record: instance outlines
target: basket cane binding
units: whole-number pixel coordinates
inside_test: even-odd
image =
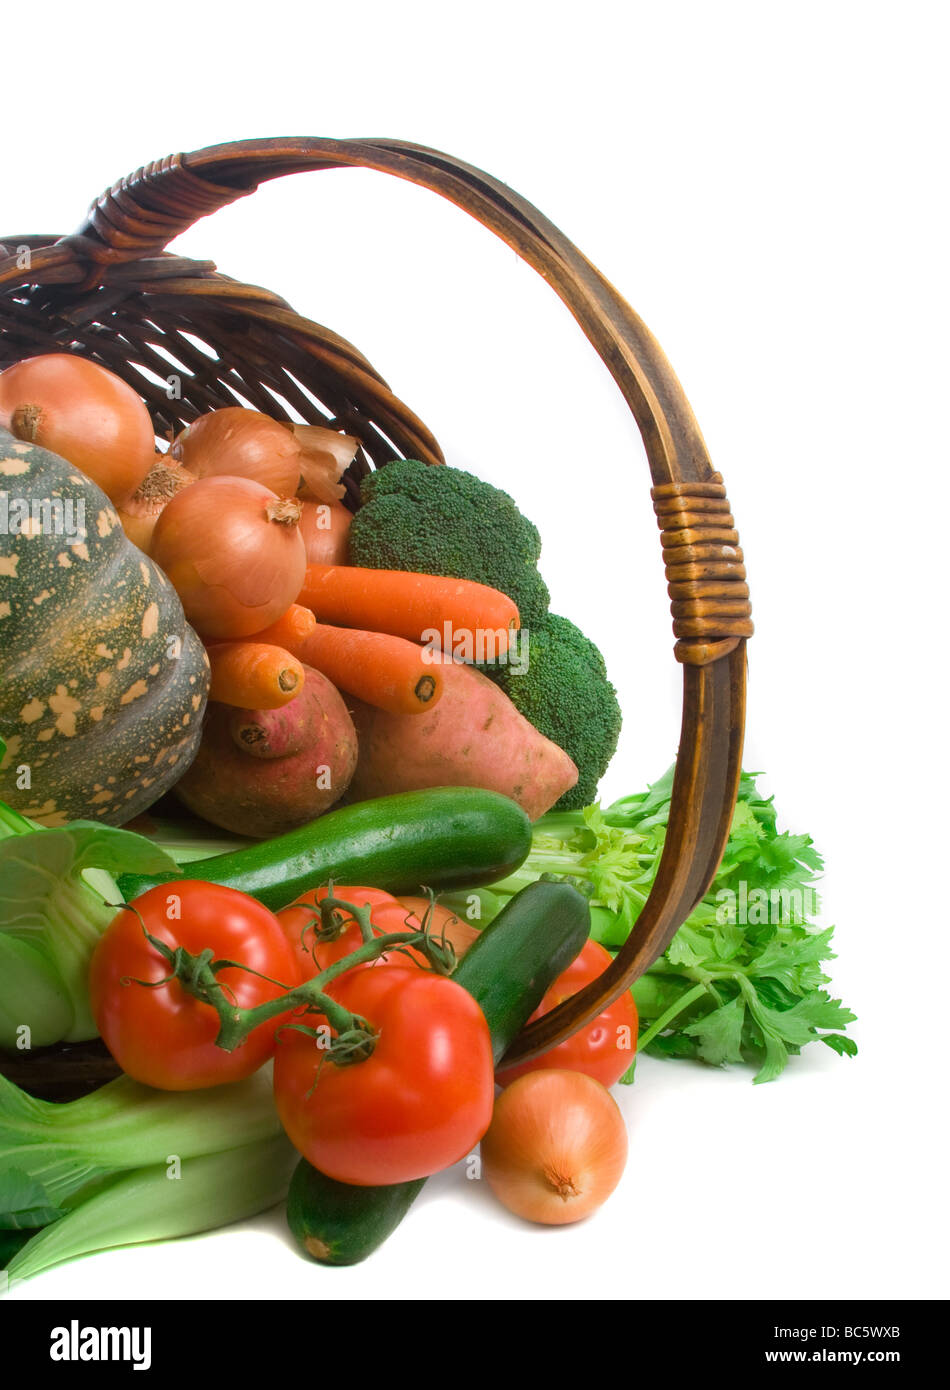
[[[707,483],[664,484],[650,490],[661,531],[661,541],[677,641],[674,651],[678,661],[703,666],[736,649],[739,641],[752,635],[751,608],[742,551],[720,474],[715,473]]]
[[[631,307],[560,231],[514,191],[474,167],[434,150],[399,141],[275,138],[222,145],[165,158],[136,170],[97,199],[78,231],[66,237],[8,237],[0,251],[0,367],[40,352],[72,350],[100,361],[132,384],[149,405],[158,434],[176,431],[202,412],[243,399],[277,418],[289,418],[284,401],[307,420],[356,434],[363,445],[345,480],[351,507],[358,504],[360,476],[400,455],[442,462],[439,444],[356,348],[330,330],[297,314],[279,295],[221,276],[212,265],[167,253],[165,247],[200,218],[253,192],[261,182],[295,172],[345,167],[374,168],[438,192],[488,227],[543,276],[566,304],[615,379],[637,422],[647,451],[684,686],[683,716],[666,843],[653,888],[630,937],[601,978],[524,1030],[505,1060],[523,1061],[572,1034],[633,982],[664,949],[711,882],[725,846],[738,786],[745,707],[746,640],[752,633],[745,568],[722,478],[711,467],[704,442],[679,382],[656,341]],[[169,365],[159,346],[184,366],[179,397],[172,399],[132,364],[167,378]],[[196,335],[217,355],[200,352],[187,335]]]

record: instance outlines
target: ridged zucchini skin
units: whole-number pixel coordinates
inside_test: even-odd
[[[531,824],[521,806],[499,793],[475,788],[435,788],[396,794],[336,809],[300,828],[228,854],[190,862],[183,869],[188,878],[228,886],[251,895],[275,911],[331,878],[343,884],[376,886],[395,894],[415,892],[422,886],[445,889],[497,881],[518,868],[531,850]],[[174,876],[122,875],[117,882],[127,901]]]
[[[0,431],[0,523],[0,732],[8,747],[0,767],[0,799],[45,826],[59,826],[79,817],[121,826],[151,805],[176,781],[197,753],[210,678],[205,648],[187,623],[177,594],[160,569],[125,537],[116,509],[98,486],[59,456]],[[85,537],[48,526],[35,534],[23,534],[18,500],[62,507],[65,518],[76,522],[83,503]]]
[[[453,976],[479,1002],[491,1030],[494,1057],[497,1064],[539,1004],[550,986],[582,949],[590,931],[589,903],[573,886],[563,883],[537,881],[519,892],[484,931],[461,960]],[[333,1180],[302,1159],[291,1181],[287,1206],[288,1224],[303,1252],[320,1264],[347,1265],[360,1262],[380,1246],[397,1227],[424,1186],[426,1178],[389,1186],[356,1187]]]

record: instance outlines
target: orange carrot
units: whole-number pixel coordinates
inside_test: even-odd
[[[286,704],[296,696],[303,687],[305,674],[300,661],[284,648],[254,641],[212,643],[208,649],[211,672],[210,700],[246,709],[276,709]]]
[[[309,566],[305,581],[297,602],[311,609],[319,621],[386,633],[428,644],[438,641],[450,653],[458,637],[481,648],[488,642],[498,654],[508,649],[511,632],[521,626],[517,607],[511,599],[493,588],[472,581],[394,570],[379,570],[349,566]]]
[[[298,604],[292,604],[283,615],[268,627],[246,639],[251,642],[271,644],[285,649],[290,652],[295,652],[295,643],[310,635],[316,626],[316,619],[310,610]]]
[[[313,633],[295,645],[294,651],[306,665],[317,669],[334,685],[369,704],[393,714],[413,714],[432,709],[441,697],[443,682],[439,657],[402,638],[381,632],[350,629],[317,624]]]

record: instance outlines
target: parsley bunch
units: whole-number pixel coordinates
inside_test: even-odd
[[[693,1058],[712,1065],[746,1062],[756,1065],[755,1082],[773,1081],[804,1045],[818,1040],[841,1055],[855,1056],[857,1045],[840,1031],[856,1017],[828,992],[821,963],[834,957],[831,947],[832,927],[821,931],[813,921],[819,905],[813,885],[823,864],[809,836],[779,832],[772,800],[760,797],[753,776],[743,772],[727,847],[710,891],[684,923],[665,952],[633,987],[641,1024],[637,1053],[670,1058]],[[592,934],[607,947],[620,947],[635,923],[655,877],[668,824],[673,768],[645,792],[624,798],[605,809],[593,804],[580,811],[550,813],[535,824],[532,853],[518,872],[489,890],[503,897],[546,873],[588,881],[592,890]],[[633,1067],[623,1079],[633,1080]]]

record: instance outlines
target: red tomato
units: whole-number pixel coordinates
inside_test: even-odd
[[[136,913],[120,910],[97,944],[90,967],[91,1006],[102,1038],[121,1068],[136,1080],[163,1090],[188,1090],[234,1081],[250,1075],[274,1053],[276,1029],[286,1020],[286,1014],[256,1028],[232,1054],[214,1045],[220,1024],[215,1009],[189,995],[176,980],[156,988],[135,984],[134,980],[159,981],[170,973],[169,964],[147,940]],[[228,958],[292,987],[298,982],[296,963],[275,915],[241,891],[187,879],[154,887],[133,902],[149,933],[174,948],[180,945],[195,955],[210,947],[216,958]],[[216,978],[229,989],[238,1005],[247,1009],[278,996],[282,989],[241,969],[223,969]]]
[[[431,915],[430,934],[437,942],[444,935],[446,940],[454,949],[457,959],[461,958],[475,942],[480,934],[478,929],[443,905],[436,903]],[[410,896],[401,896],[399,900],[405,908],[411,912],[410,927],[421,931],[422,923],[429,912],[429,899]]]
[[[288,1029],[281,1033],[275,1057],[274,1086],[278,1114],[292,1143],[313,1166],[339,1181],[362,1186],[398,1183],[430,1175],[464,1157],[479,1140],[491,1121],[494,1092],[492,1051],[488,1025],[477,1003],[463,988],[444,976],[394,966],[381,970],[354,970],[334,981],[326,991],[348,1009],[366,1019],[379,1032],[375,1048],[369,1059],[338,1067],[314,1038]]]
[[[575,1034],[536,1058],[498,1073],[498,1083],[505,1087],[520,1076],[533,1071],[554,1068],[582,1072],[607,1087],[615,1084],[631,1065],[635,1054],[638,1029],[638,1016],[632,994],[627,989],[619,998]],[[549,989],[529,1022],[535,1020],[551,1010],[602,974],[612,960],[610,953],[596,941],[589,940],[580,953]]]
[[[340,912],[346,924],[340,935],[332,940],[315,941],[314,932],[320,925],[318,905],[328,896],[328,887],[324,885],[299,897],[293,903],[279,911],[277,916],[298,963],[301,982],[312,978],[361,946],[363,941],[359,925],[349,913]],[[371,906],[371,923],[376,936],[393,933],[420,931],[421,926],[398,900],[382,890],[369,887],[334,885],[333,897],[359,906]],[[372,966],[418,964],[428,967],[428,962],[422,953],[410,950],[409,955],[402,951],[393,951],[372,962]]]

